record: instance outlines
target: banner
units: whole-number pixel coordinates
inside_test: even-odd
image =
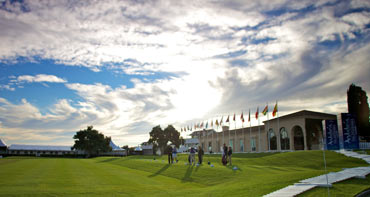
[[[341,113],[341,122],[343,139],[343,143],[344,149],[359,149],[359,140],[357,130],[355,117],[352,114],[348,113]]]
[[[326,150],[338,150],[340,149],[339,140],[339,135],[338,131],[337,120],[323,120],[323,125],[325,140],[325,146]]]

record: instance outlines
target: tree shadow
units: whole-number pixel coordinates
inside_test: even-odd
[[[117,158],[111,158],[100,161],[97,163],[111,162],[122,158],[119,158],[115,157]]]
[[[161,174],[162,173],[169,168],[170,164],[167,164],[164,166],[159,170],[153,174],[148,176],[149,177],[154,177]]]
[[[194,166],[195,165],[189,165],[187,169],[183,178],[182,177],[182,182],[192,182],[193,180],[191,177]]]

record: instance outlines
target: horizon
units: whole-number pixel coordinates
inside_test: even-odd
[[[303,110],[334,114],[347,112],[347,91],[351,83],[360,86],[365,92],[370,93],[370,33],[370,2],[361,0],[345,1],[232,1],[165,1],[145,2],[127,1],[69,2],[9,1],[0,1],[0,138],[8,144],[72,145],[75,133],[91,125],[121,147],[125,145],[135,146],[149,140],[149,133],[157,124],[164,128],[172,124],[185,138],[188,133],[180,132],[181,128],[199,123],[236,115],[237,122],[229,128],[241,127],[240,114],[246,119],[250,110],[253,126],[257,124],[254,115],[258,106],[262,123],[267,117],[260,114],[268,103],[270,116],[277,101],[279,116]]]

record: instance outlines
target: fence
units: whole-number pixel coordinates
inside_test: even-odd
[[[359,145],[360,149],[370,149],[370,142],[360,142]]]

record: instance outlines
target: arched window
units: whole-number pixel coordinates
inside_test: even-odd
[[[294,146],[294,150],[304,150],[304,136],[302,128],[300,126],[296,125],[297,126],[294,126],[292,130]]]
[[[289,136],[285,128],[286,127],[282,127],[280,130],[280,136],[281,150],[288,150],[290,149],[290,145]]]
[[[277,139],[275,134],[272,128],[270,129],[269,130],[268,134],[269,150],[277,150]]]

